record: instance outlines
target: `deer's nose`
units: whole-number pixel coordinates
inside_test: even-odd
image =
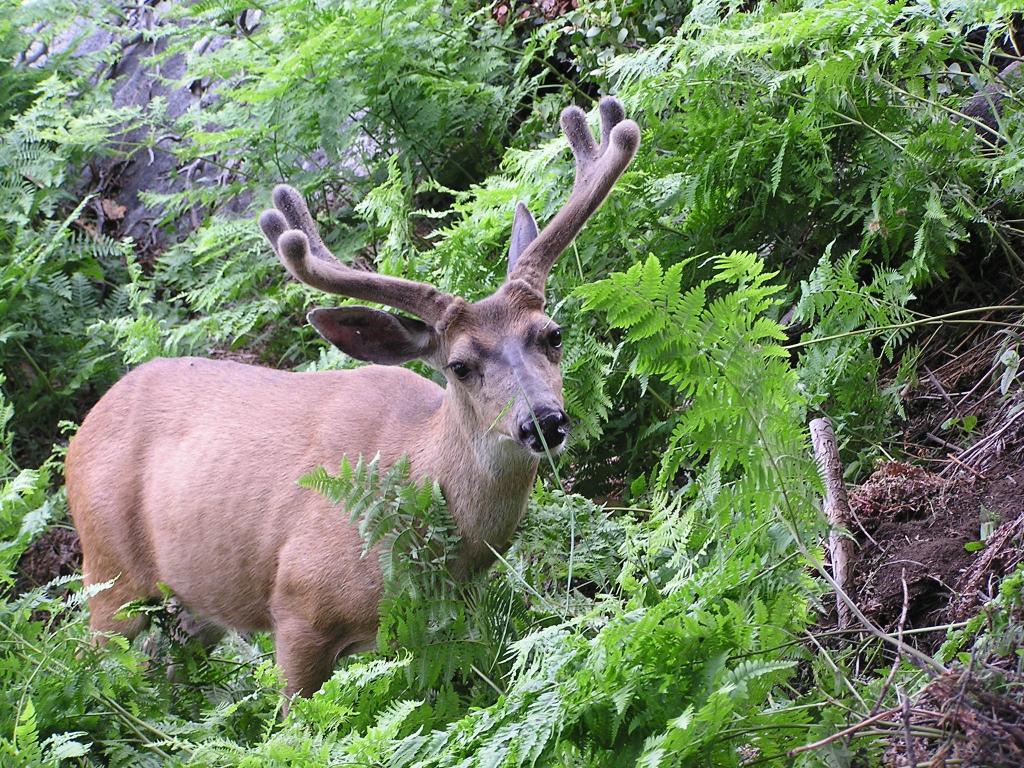
[[[547,409],[538,409],[520,424],[520,439],[528,447],[537,452],[543,451],[545,446],[549,449],[553,449],[563,443],[568,433],[569,419],[566,413],[561,408],[549,408]]]

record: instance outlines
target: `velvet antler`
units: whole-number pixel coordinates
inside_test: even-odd
[[[264,211],[259,220],[260,226],[279,258],[294,277],[310,286],[324,291],[382,304],[416,315],[433,326],[438,323],[455,298],[430,285],[352,268],[344,265],[327,249],[300,193],[289,185],[278,185],[273,192],[274,208]]]
[[[582,109],[570,106],[561,114],[561,123],[576,160],[576,175],[573,189],[567,202],[518,258],[509,274],[509,279],[523,279],[542,295],[547,276],[553,264],[599,207],[634,156],[639,145],[640,133],[636,123],[626,119],[621,101],[613,97],[605,97],[600,101],[601,143],[596,145]]]

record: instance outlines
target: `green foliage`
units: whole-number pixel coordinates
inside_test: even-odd
[[[351,464],[343,458],[338,475],[330,476],[322,467],[301,479],[300,483],[323,494],[346,511],[364,540],[364,556],[373,551],[377,555],[385,584],[378,641],[382,651],[394,647],[421,649],[407,669],[418,688],[430,690],[456,677],[476,663],[486,666],[495,653],[481,641],[479,630],[471,629],[470,604],[482,599],[480,585],[457,578],[458,533],[438,485],[432,481],[410,482],[408,461],[402,460],[380,473],[377,459]]]
[[[328,162],[297,179],[301,187],[339,189],[366,182],[360,177],[393,154],[413,158],[418,174],[442,184],[465,183],[479,175],[478,167],[505,146],[507,119],[534,84],[501,46],[508,35],[468,3],[456,2],[439,5],[403,0],[399,2],[341,3],[326,7],[295,1],[264,4],[260,25],[253,35],[236,38],[217,51],[194,61],[190,77],[210,76],[230,82],[222,101],[188,119],[188,135],[197,154],[245,149],[251,160],[247,170],[259,172],[272,164],[277,175],[304,162],[304,148],[320,147]],[[185,7],[180,12],[196,22],[187,33],[197,39],[232,10],[215,2]],[[210,123],[231,126],[231,131],[210,131]]]
[[[73,170],[88,154],[98,151],[113,132],[133,116],[133,112],[70,101],[74,86],[54,75],[41,82],[32,92],[26,108],[0,138],[0,352],[0,358],[17,415],[19,439],[39,441],[44,445],[16,445],[35,463],[45,456],[58,419],[77,416],[76,399],[88,385],[106,388],[121,370],[120,361],[91,329],[95,322],[124,312],[127,299],[121,286],[126,280],[125,264],[133,258],[130,244],[112,240],[83,224],[83,212],[90,200],[76,201],[69,192]]]
[[[149,28],[165,56],[187,53],[186,81],[212,81],[215,95],[170,125],[159,103],[144,113],[113,109],[103,87],[83,86],[84,65],[13,66],[30,11],[64,30],[59,7],[0,5],[0,484],[0,685],[16,694],[0,701],[0,762],[16,765],[741,765],[850,765],[855,758],[842,743],[789,759],[785,751],[831,734],[896,692],[885,680],[855,676],[850,656],[812,653],[803,643],[822,586],[809,575],[820,561],[817,478],[803,424],[813,411],[831,414],[855,475],[883,448],[903,384],[914,377],[915,351],[905,347],[919,294],[970,302],[959,285],[1020,275],[1022,91],[1014,83],[993,134],[960,115],[966,99],[997,77],[998,44],[1017,8],[984,0],[933,5],[885,0],[742,3],[589,2],[554,22],[497,25],[489,7],[467,2],[264,2],[256,27],[237,30],[244,4],[211,0],[175,7],[176,23]],[[64,515],[54,443],[59,419],[77,419],[123,368],[161,354],[238,352],[275,366],[320,370],[354,365],[303,326],[304,310],[324,298],[286,278],[253,224],[274,182],[289,181],[307,194],[329,245],[342,258],[478,299],[501,284],[514,204],[525,199],[542,223],[558,210],[572,185],[572,161],[554,126],[561,107],[607,90],[620,93],[644,133],[636,163],[553,271],[548,309],[566,329],[565,397],[575,430],[560,470],[574,494],[541,476],[517,540],[489,574],[465,582],[451,572],[459,539],[439,488],[429,480],[410,481],[406,463],[343,462],[337,476],[320,469],[301,481],[337,502],[339,521],[354,520],[386,577],[378,651],[348,659],[322,691],[282,718],[269,638],[229,636],[210,656],[171,652],[192,682],[170,685],[164,664],[115,638],[102,648],[89,645],[83,591],[72,578],[14,595],[16,563],[32,540]],[[143,268],[133,247],[90,229],[90,200],[75,187],[83,164],[128,124],[176,136],[179,160],[206,159],[229,170],[225,183],[146,197],[170,223],[189,210],[201,226]],[[996,603],[948,642],[942,654],[1004,652],[1019,644],[1019,578],[1013,577]],[[998,357],[1004,394],[1015,391],[1019,357],[1009,341]],[[895,684],[910,687],[920,673],[900,666]]]
[[[615,56],[640,47],[646,47],[678,29],[691,12],[693,3],[685,2],[670,2],[666,0],[628,0],[616,2],[612,0],[588,0],[555,21],[558,34],[556,42],[560,48],[567,48],[564,52],[556,49],[556,55],[565,65],[586,73],[608,64]]]
[[[14,462],[11,449],[13,436],[9,427],[14,415],[14,409],[4,395],[5,381],[0,373],[0,592],[13,585],[13,568],[26,547],[34,537],[44,530],[53,517],[56,500],[49,496],[50,474],[53,468],[49,462],[36,469],[18,469]]]
[[[780,453],[786,454],[799,444],[800,411],[794,398],[788,404],[788,411],[780,408],[788,399],[781,389],[795,386],[795,376],[788,366],[788,355],[775,343],[786,338],[779,325],[763,316],[776,303],[773,298],[782,288],[768,282],[776,273],[766,273],[754,254],[736,253],[715,259],[716,275],[680,292],[680,282],[685,262],[664,271],[655,256],[625,272],[579,289],[587,309],[604,311],[611,326],[624,328],[636,354],[629,368],[639,374],[659,376],[690,402],[679,416],[659,471],[658,484],[662,488],[673,482],[684,461],[714,453],[719,470],[727,472],[749,456],[750,444],[778,438]],[[765,403],[764,421],[750,418],[750,412],[759,398]],[[737,290],[716,296],[713,290],[722,284],[736,286]],[[775,389],[753,395],[754,387],[767,385]],[[782,426],[796,427],[796,433],[780,434]],[[727,442],[717,442],[720,435],[733,433]],[[752,431],[736,431],[744,424]]]
[[[12,117],[23,111],[28,102],[32,87],[45,74],[40,70],[34,71],[21,67],[16,67],[12,63],[17,55],[22,52],[25,41],[19,26],[24,20],[19,13],[19,3],[14,0],[4,0],[0,5],[0,129],[6,130]]]
[[[897,375],[885,386],[864,386],[864,382],[880,382],[884,366],[893,362],[896,349],[910,337],[913,316],[906,306],[915,298],[911,282],[897,270],[873,269],[871,281],[860,282],[857,274],[865,272],[865,257],[852,252],[835,260],[829,247],[815,268],[801,285],[801,295],[795,306],[794,318],[814,329],[805,335],[799,375],[812,406],[837,416],[832,419],[837,431],[855,445],[880,444],[887,432],[887,419],[878,419],[879,414],[902,413],[900,391],[913,376],[917,356],[913,350],[903,350]],[[871,452],[864,456],[848,456],[847,468],[854,474],[873,465]],[[881,328],[880,336],[856,333],[863,328]]]

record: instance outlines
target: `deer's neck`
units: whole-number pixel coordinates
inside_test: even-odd
[[[525,512],[539,462],[514,441],[495,432],[475,433],[467,427],[467,420],[456,402],[446,395],[439,407],[429,418],[422,433],[424,439],[410,458],[422,473],[439,482],[461,536],[460,552],[455,575],[462,577],[487,567],[495,560],[494,551],[502,552],[507,548],[516,529]]]

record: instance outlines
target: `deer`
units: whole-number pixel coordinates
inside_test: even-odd
[[[568,200],[541,231],[525,204],[516,204],[505,282],[488,297],[472,303],[427,284],[347,266],[329,252],[301,194],[289,185],[277,185],[258,225],[291,276],[321,291],[390,307],[394,312],[354,305],[313,309],[306,318],[322,337],[353,358],[372,364],[343,371],[293,372],[194,357],[153,359],[126,374],[94,405],[70,443],[65,463],[69,510],[82,544],[84,585],[105,585],[89,597],[90,629],[99,644],[115,632],[131,640],[146,627],[147,617],[119,612],[126,603],[160,598],[162,585],[214,631],[271,631],[287,697],[313,695],[331,675],[338,657],[375,647],[383,585],[378,559],[364,556],[359,530],[323,496],[298,484],[298,478],[316,468],[347,459],[377,458],[382,469],[405,457],[411,479],[438,482],[461,538],[451,572],[461,579],[484,570],[508,547],[525,511],[541,457],[564,450],[569,430],[561,379],[562,330],[545,312],[545,284],[553,264],[603,202],[637,151],[641,133],[615,97],[600,100],[600,144],[595,141],[581,108],[567,107],[559,120],[575,158],[575,179]],[[445,387],[399,364],[420,359],[444,377]]]

